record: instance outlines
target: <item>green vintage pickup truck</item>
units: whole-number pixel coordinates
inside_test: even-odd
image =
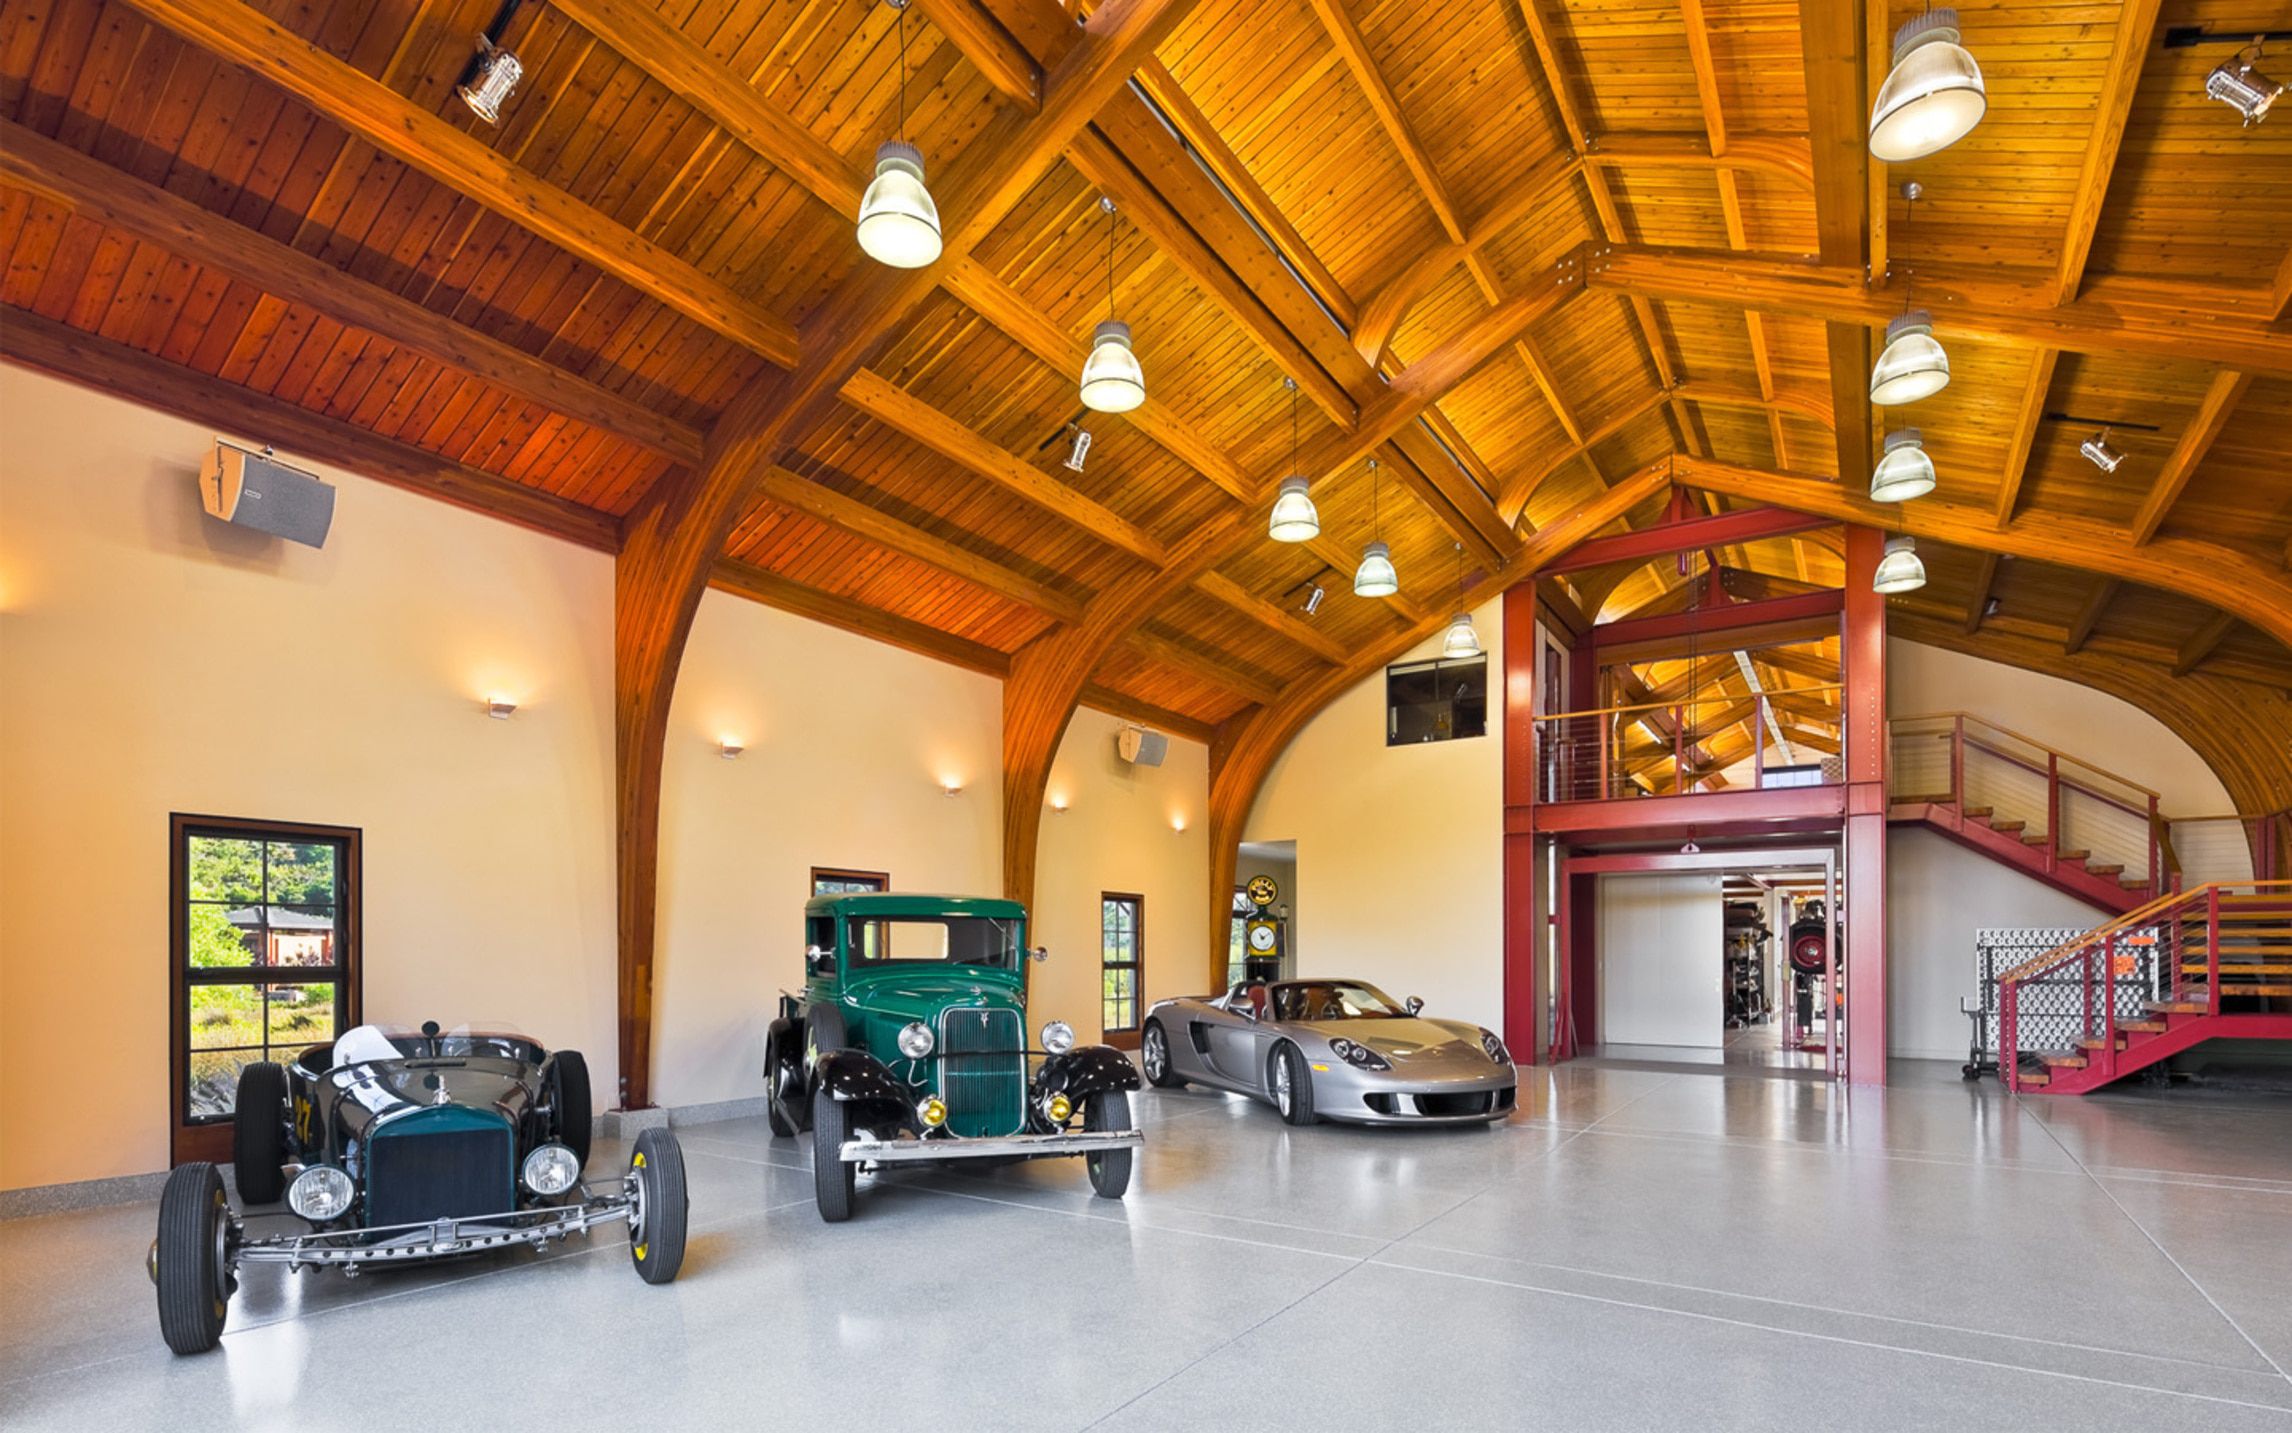
[[[1025,907],[1006,900],[893,893],[848,893],[815,897],[805,907],[805,980],[801,994],[785,994],[767,1033],[764,1070],[771,1128],[782,1139],[811,1134],[818,1209],[825,1220],[838,1223],[852,1214],[857,1170],[920,1162],[1083,1156],[1095,1192],[1109,1199],[1125,1194],[1140,1136],[1131,1119],[1127,1094],[1141,1083],[1127,1056],[1107,1045],[1077,1046],[1072,1028],[1056,1020],[1041,1027],[1039,1048],[1028,1047],[1025,1010],[1028,963],[1046,955],[1027,947]]]

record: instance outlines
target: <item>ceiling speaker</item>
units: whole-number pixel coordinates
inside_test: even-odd
[[[199,482],[203,507],[212,517],[314,547],[322,547],[329,531],[335,503],[335,488],[315,476],[279,463],[268,448],[258,453],[218,440],[202,465]]]
[[[1168,749],[1168,738],[1165,734],[1136,726],[1128,726],[1120,732],[1117,739],[1118,752],[1123,760],[1134,765],[1157,767],[1162,764]]]

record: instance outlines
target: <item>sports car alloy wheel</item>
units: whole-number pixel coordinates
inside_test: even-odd
[[[1294,1094],[1289,1065],[1285,1056],[1278,1053],[1273,1062],[1273,1081],[1275,1098],[1278,1110],[1287,1119],[1293,1108]]]
[[[1151,1026],[1145,1031],[1142,1055],[1149,1080],[1159,1085],[1166,1076],[1167,1068],[1167,1051],[1165,1039],[1159,1026]]]

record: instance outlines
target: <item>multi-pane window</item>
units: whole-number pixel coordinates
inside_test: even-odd
[[[303,1049],[331,1041],[356,1020],[358,1011],[357,912],[359,832],[348,829],[177,815],[171,822],[174,984],[173,1118],[177,1159],[200,1158],[211,1148],[225,1148],[241,1070],[255,1062],[290,1063]]]
[[[1102,896],[1102,1026],[1109,1035],[1138,1029],[1143,949],[1143,896],[1111,893]]]
[[[888,890],[889,878],[887,873],[830,868],[812,868],[812,895],[879,892]]]

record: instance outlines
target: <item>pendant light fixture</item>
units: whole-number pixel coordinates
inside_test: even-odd
[[[1094,329],[1091,350],[1080,375],[1080,397],[1085,406],[1095,411],[1118,413],[1130,411],[1142,405],[1146,394],[1142,369],[1133,351],[1129,325],[1113,317],[1115,290],[1116,207],[1111,197],[1102,197],[1098,205],[1108,217],[1108,254],[1107,269],[1108,317]]]
[[[922,268],[938,259],[943,245],[937,208],[925,184],[923,153],[905,139],[906,79],[905,11],[909,0],[883,0],[898,13],[899,63],[898,137],[878,146],[874,178],[865,192],[857,219],[857,239],[864,252],[879,262],[900,269]]]
[[[1885,345],[1874,367],[1870,387],[1870,401],[1883,407],[1904,404],[1926,398],[1946,387],[1951,377],[1947,355],[1940,343],[1933,337],[1931,313],[1909,307],[1914,289],[1914,271],[1905,266],[1905,312],[1887,324]],[[1905,242],[1922,187],[1913,181],[1901,187],[1908,204],[1904,228]]]
[[[1471,614],[1465,607],[1465,587],[1464,566],[1460,541],[1456,545],[1458,572],[1459,609],[1452,618],[1444,636],[1442,655],[1444,659],[1465,659],[1482,656],[1483,649],[1477,635]]]
[[[1919,429],[1907,428],[1888,434],[1884,441],[1882,458],[1874,470],[1869,494],[1873,501],[1888,503],[1902,502],[1929,494],[1936,485],[1936,474],[1932,461],[1924,451]]]
[[[1883,555],[1874,573],[1873,591],[1882,595],[1892,595],[1909,592],[1923,587],[1926,582],[1926,572],[1910,535],[1891,537],[1885,543]]]
[[[1269,535],[1273,540],[1294,543],[1309,541],[1319,536],[1320,529],[1317,511],[1309,494],[1309,480],[1297,468],[1297,385],[1294,379],[1284,378],[1284,385],[1290,394],[1291,442],[1291,473],[1280,483],[1279,494],[1270,515]]]
[[[1895,32],[1892,67],[1878,94],[1869,124],[1868,145],[1872,157],[1891,163],[1920,159],[1955,144],[1979,124],[1986,110],[1986,92],[1979,66],[1961,45],[1957,13],[1952,9],[1933,9],[1908,21]]]
[[[1398,592],[1397,572],[1391,559],[1388,545],[1381,539],[1380,474],[1378,461],[1372,458],[1367,461],[1372,483],[1373,540],[1367,544],[1353,580],[1353,590],[1357,596],[1373,598],[1391,597]]]

